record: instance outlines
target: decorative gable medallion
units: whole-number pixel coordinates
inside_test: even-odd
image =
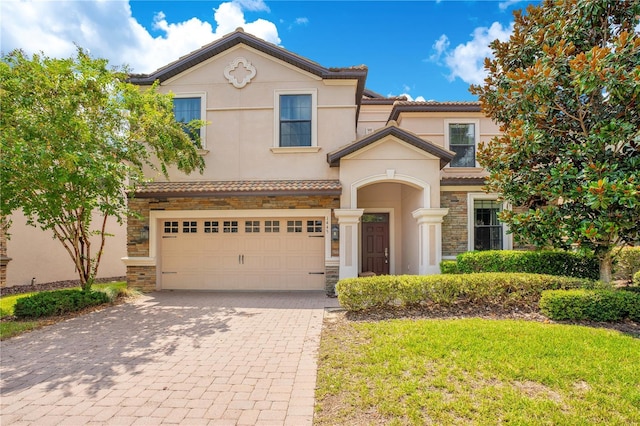
[[[233,86],[239,89],[244,87],[252,81],[250,80],[256,76],[256,69],[245,57],[238,57],[227,66],[224,71],[224,75]]]

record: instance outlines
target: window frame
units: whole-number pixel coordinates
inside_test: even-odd
[[[478,146],[480,138],[480,119],[467,119],[461,118],[459,119],[444,119],[444,133],[445,145],[446,149],[451,151],[450,144],[450,125],[455,124],[460,124],[467,125],[471,124],[474,125],[475,132],[474,133],[474,167],[464,166],[452,166],[450,162],[446,167],[456,170],[471,169],[481,168],[477,160],[477,156]]]
[[[206,92],[182,92],[180,93],[173,93],[173,99],[198,98],[200,98],[200,120],[206,121]],[[207,127],[205,124],[200,130],[200,135],[201,149],[207,149],[207,144],[206,131]]]
[[[271,151],[275,153],[311,152],[319,152],[317,132],[318,125],[317,112],[318,108],[317,103],[317,89],[289,89],[285,90],[274,90],[274,139]],[[280,98],[287,95],[311,95],[311,146],[296,146],[286,147],[280,146]]]
[[[468,244],[468,251],[475,251],[475,201],[498,201],[498,194],[474,193],[468,193],[467,202],[467,212],[468,222],[467,226]],[[512,236],[508,231],[508,227],[506,223],[501,222],[502,226],[502,250],[513,250],[513,240]],[[502,205],[503,210],[510,208],[509,204],[505,202]]]

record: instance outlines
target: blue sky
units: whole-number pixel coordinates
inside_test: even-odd
[[[411,99],[444,101],[475,100],[468,90],[469,84],[481,82],[484,74],[482,63],[484,57],[490,54],[487,45],[492,39],[509,37],[514,9],[524,9],[530,1],[509,0],[501,1],[270,1],[266,0],[196,1],[155,1],[111,0],[41,1],[3,0],[0,6],[1,49],[4,54],[15,48],[21,48],[29,54],[40,51],[51,57],[68,57],[74,53],[74,43],[90,50],[94,56],[108,58],[113,65],[128,64],[134,72],[149,72],[241,26],[247,31],[328,67],[339,67],[365,64],[369,67],[368,88],[384,95],[408,95]]]

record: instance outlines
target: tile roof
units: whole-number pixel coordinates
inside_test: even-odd
[[[165,197],[197,197],[231,195],[341,195],[342,188],[339,180],[240,180],[238,181],[198,181],[176,182],[151,182],[137,188],[134,192],[136,198],[148,198],[160,196]]]
[[[427,101],[423,102],[409,101],[396,101],[390,114],[389,120],[395,120],[397,121],[401,113],[406,112],[481,112],[481,107],[480,102],[441,102]]]

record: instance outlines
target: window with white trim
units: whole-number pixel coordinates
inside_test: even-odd
[[[512,238],[507,232],[507,226],[497,218],[499,214],[504,208],[504,203],[497,200],[497,196],[489,194],[479,194],[470,193],[468,196],[468,236],[469,250],[507,250],[512,248]]]
[[[179,95],[175,95],[173,101],[173,108],[176,121],[183,123],[183,130],[194,140],[198,137],[200,138],[201,144],[204,148],[205,142],[204,128],[193,130],[186,125],[193,120],[202,120],[205,115],[205,109],[204,94],[181,94]]]
[[[317,146],[317,91],[315,90],[292,91],[284,90],[275,92],[275,136],[274,147],[279,148],[288,148],[297,149],[311,148]]]
[[[449,167],[454,168],[473,168],[478,167],[476,160],[476,154],[479,135],[479,120],[468,121],[464,120],[445,120],[445,137],[447,141],[448,149],[456,154],[452,161],[450,162]]]

